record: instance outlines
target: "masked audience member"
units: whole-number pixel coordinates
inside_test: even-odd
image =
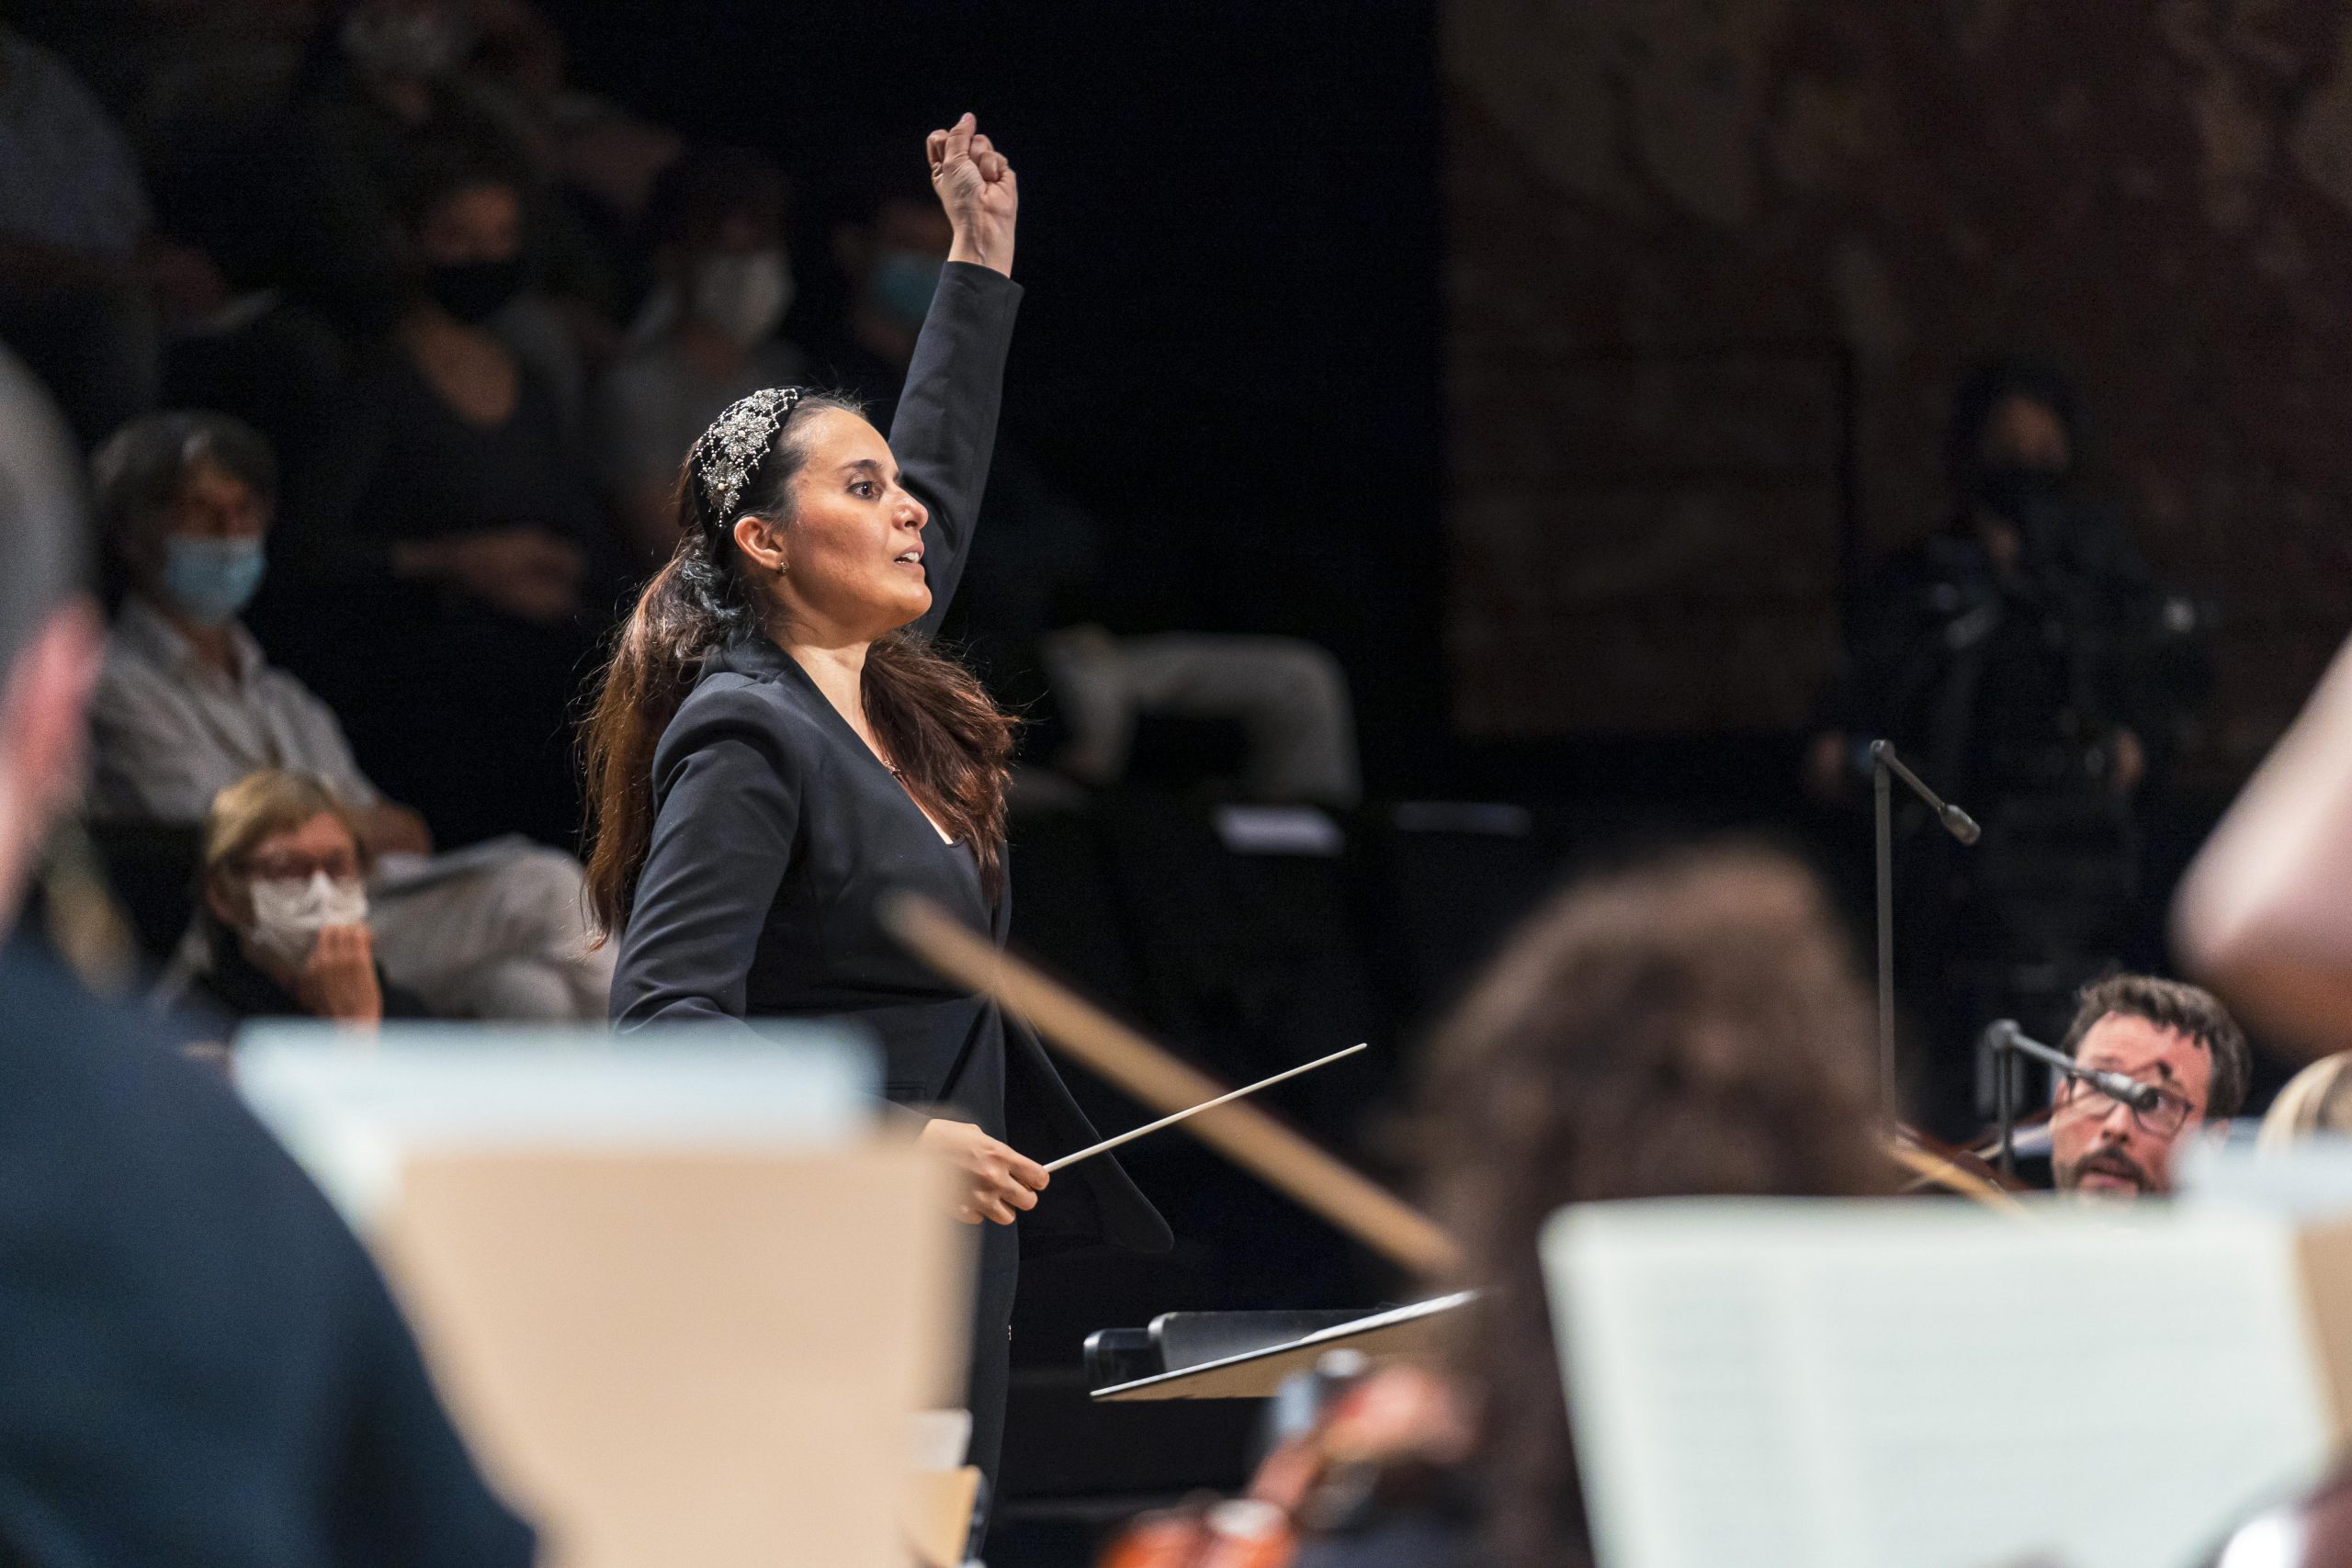
[[[521,194],[510,175],[453,147],[421,164],[405,205],[406,307],[386,349],[356,379],[281,530],[279,589],[265,624],[284,656],[345,717],[356,752],[379,784],[415,806],[451,841],[516,830],[548,844],[570,844],[578,821],[577,784],[568,748],[571,700],[616,596],[618,550],[611,529],[545,388],[482,322],[518,288],[523,274]]]
[[[413,1340],[365,1252],[325,1200],[215,1073],[183,1059],[157,1021],[97,1003],[20,936],[0,956],[0,1559],[39,1564],[300,1562],[325,1565],[529,1564],[532,1534],[487,1488],[440,1405]],[[14,927],[26,881],[78,776],[83,700],[101,656],[96,614],[78,591],[79,480],[56,423],[27,376],[0,362],[0,926]]]
[[[2053,1175],[2059,1190],[2130,1200],[2169,1193],[2177,1150],[2208,1121],[2227,1120],[2245,1103],[2251,1062],[2244,1032],[2216,998],[2194,986],[2144,976],[2121,974],[2096,983],[2085,991],[2061,1048],[2084,1066],[2131,1077],[2154,1091],[2154,1105],[2134,1108],[2078,1078],[2063,1083],[2051,1122]]]
[[[593,249],[552,197],[527,115],[503,92],[465,69],[477,35],[465,0],[342,0],[327,16],[324,34],[288,134],[295,148],[288,175],[293,251],[289,267],[298,292],[358,337],[372,335],[400,313],[405,291],[401,259],[384,238],[400,226],[406,191],[438,148],[459,147],[476,161],[509,170],[528,213],[546,293],[514,292],[484,316],[537,371],[566,416],[576,411],[583,381],[579,345],[568,333],[574,317],[548,309],[548,296],[598,299],[606,285]]]
[[[1181,631],[1122,637],[1086,618],[1101,531],[1098,522],[1054,484],[1011,437],[1001,433],[980,513],[990,544],[972,557],[956,612],[944,627],[1000,700],[1028,715],[1028,754],[1085,785],[1112,785],[1127,773],[1137,717],[1146,713],[1236,721],[1246,736],[1241,784],[1253,798],[1351,807],[1363,793],[1353,712],[1345,673],[1328,651],[1295,637]],[[924,193],[887,191],[871,201],[865,219],[836,230],[833,254],[851,283],[841,342],[829,350],[837,374],[886,429],[949,246],[948,228]]]
[[[238,1024],[254,1018],[305,1016],[369,1027],[385,1019],[429,1017],[424,1002],[386,978],[376,957],[365,878],[369,861],[353,815],[315,779],[292,772],[268,770],[220,792],[205,824],[197,945],[185,972],[167,982],[165,1000]]]
[[[752,153],[721,150],[689,153],[659,176],[644,222],[659,280],[632,333],[633,345],[600,381],[594,423],[599,476],[639,553],[649,560],[665,560],[675,546],[674,493],[680,466],[692,445],[725,408],[756,389],[803,381],[806,356],[775,333],[793,299],[793,277],[782,238],[784,183],[772,164]]]
[[[310,774],[333,794],[368,860],[383,862],[376,881],[378,946],[386,967],[443,1015],[567,1020],[603,1017],[611,956],[588,951],[578,863],[560,852],[517,841],[482,845],[458,856],[432,857],[433,832],[419,813],[387,798],[361,769],[333,711],[290,673],[272,666],[238,617],[263,580],[278,488],[270,448],[254,431],[220,414],[183,412],[151,416],[116,434],[93,465],[98,525],[125,591],[92,709],[94,745],[89,808],[100,818],[181,824],[202,822],[219,794],[260,770],[286,768]]]

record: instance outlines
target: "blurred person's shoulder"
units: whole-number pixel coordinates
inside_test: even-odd
[[[20,932],[0,949],[0,1192],[36,1179],[49,1197],[40,1205],[0,1206],[0,1252],[28,1238],[15,1224],[64,1223],[97,1248],[137,1253],[168,1224],[222,1258],[274,1247],[285,1268],[323,1246],[340,1266],[356,1263],[357,1250],[322,1194],[243,1103],[223,1069],[219,1045],[227,1032],[220,1019],[197,1008],[166,1011],[139,1002],[101,999],[37,941]]]
[[[94,995],[22,934],[0,950],[0,1454],[50,1456],[37,1539],[55,1545],[41,1562],[528,1562],[529,1532],[484,1489],[436,1403],[397,1310],[357,1240],[322,1194],[239,1100],[219,1061],[191,1060],[192,1030]],[[432,1555],[408,1541],[447,1544]]]
[[[16,1162],[17,1135],[40,1123],[49,1134],[125,1139],[161,1128],[176,1128],[197,1137],[219,1131],[235,1139],[266,1137],[242,1109],[220,1072],[189,1058],[188,1048],[219,1036],[217,1021],[98,998],[34,938],[20,932],[0,946],[0,1171]]]
[[[220,1023],[98,998],[35,941],[21,933],[0,950],[0,1323],[46,1322],[63,1301],[33,1302],[9,1285],[28,1258],[72,1257],[76,1262],[75,1311],[135,1325],[164,1337],[211,1332],[226,1314],[278,1314],[277,1292],[297,1290],[314,1312],[366,1305],[368,1270],[357,1243],[309,1178],[241,1101],[219,1056]],[[302,1331],[321,1342],[336,1338],[350,1325],[322,1319]]]

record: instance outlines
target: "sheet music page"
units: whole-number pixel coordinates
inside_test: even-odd
[[[2256,1215],[2038,1208],[2030,1224],[1953,1203],[1704,1200],[1588,1205],[1555,1215],[1542,1245],[1579,1456],[1601,1568],[2156,1568],[2194,1562],[2251,1506],[2317,1477],[2328,1453],[2328,1423],[2289,1224]]]
[[[586,1027],[432,1022],[387,1023],[371,1035],[307,1020],[263,1021],[239,1033],[232,1073],[242,1097],[363,1235],[397,1189],[403,1162],[426,1153],[481,1148],[775,1150],[841,1145],[863,1135],[872,1122],[880,1083],[870,1046],[837,1026],[770,1021],[749,1038],[741,1027],[687,1025],[616,1037],[608,1030]]]

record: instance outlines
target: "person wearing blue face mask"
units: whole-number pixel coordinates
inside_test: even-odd
[[[192,826],[203,822],[220,792],[263,770],[295,770],[312,776],[341,804],[377,873],[370,888],[378,954],[391,974],[440,1015],[567,1021],[603,1015],[611,959],[587,953],[580,908],[581,867],[570,855],[519,840],[492,841],[447,857],[433,855],[434,837],[421,814],[387,797],[360,767],[334,711],[296,677],[270,664],[239,616],[266,573],[266,547],[277,501],[277,470],[268,444],[250,427],[218,412],[169,412],[132,423],[103,444],[92,465],[97,519],[123,598],[90,713],[93,742],[87,807],[96,818]]]
[[[332,712],[289,675],[271,668],[239,619],[266,575],[266,542],[277,505],[278,477],[273,453],[258,433],[227,415],[179,411],[136,421],[102,445],[93,463],[99,524],[124,594],[93,716],[96,738],[90,806],[101,817],[200,822],[216,791],[259,768],[282,765],[306,768],[359,810],[362,832],[375,852],[430,852],[432,836],[418,814],[382,799],[362,773]]]
[[[259,587],[266,564],[258,535],[216,538],[175,534],[165,537],[162,584],[172,604],[198,627],[216,627],[243,609]]]

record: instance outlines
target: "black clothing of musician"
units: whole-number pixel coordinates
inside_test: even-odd
[[[1959,389],[1950,454],[1958,508],[1943,531],[1883,563],[1849,607],[1842,667],[1821,711],[1815,784],[1862,795],[1870,741],[1886,737],[1933,784],[1980,818],[1983,840],[1965,851],[1939,833],[1909,834],[1898,843],[1906,986],[1941,993],[1927,1010],[1956,1022],[1914,1111],[1934,1129],[1959,1137],[1978,1124],[1972,1020],[2007,1015],[2057,1026],[2073,989],[2149,941],[2140,900],[2139,802],[2148,779],[2162,779],[2173,741],[2208,683],[2196,605],[2162,589],[2114,513],[2083,491],[2080,415],[2064,380],[2028,360],[1981,366]]]
[[[651,836],[628,906],[612,998],[612,1019],[624,1030],[658,1022],[770,1017],[849,1019],[880,1044],[887,1099],[899,1106],[935,1107],[1041,1162],[1096,1138],[1033,1033],[989,1002],[939,977],[897,944],[878,921],[876,901],[896,889],[922,893],[1002,942],[1011,911],[1002,874],[985,876],[968,835],[951,840],[795,655],[758,632],[713,651],[653,752]],[[1003,366],[1021,288],[999,269],[952,260],[942,274],[889,436],[899,481],[930,515],[920,535],[931,604],[912,629],[928,637],[944,613],[967,557],[993,442]],[[1003,1418],[1012,1301],[1021,1252],[1102,1239],[1137,1251],[1167,1248],[1169,1228],[1113,1159],[1101,1156],[1072,1168],[1012,1225],[982,1223],[969,1397],[975,1425],[970,1458],[993,1478]]]
[[[414,1340],[363,1248],[324,1198],[214,1072],[180,1055],[184,1028],[97,1001],[24,934],[0,953],[0,1562],[76,1568],[134,1564],[528,1568],[534,1533],[491,1491],[439,1404]]]

